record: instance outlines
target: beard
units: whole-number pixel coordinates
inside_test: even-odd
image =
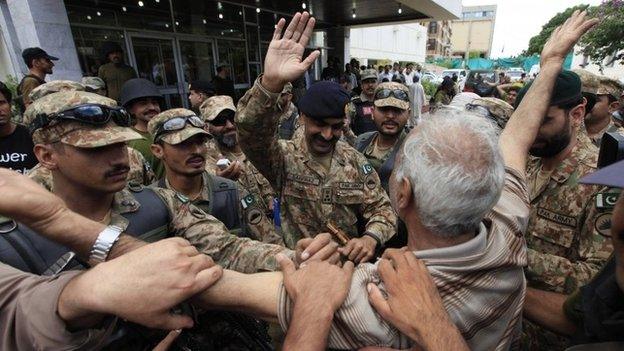
[[[568,120],[562,132],[546,140],[537,140],[545,142],[544,146],[538,147],[532,147],[529,151],[530,155],[537,157],[548,158],[553,157],[558,154],[563,150],[570,144],[571,138],[571,134],[569,128],[569,120]]]
[[[226,148],[230,149],[236,146],[238,143],[236,134],[219,134],[214,136],[215,140],[222,146]]]

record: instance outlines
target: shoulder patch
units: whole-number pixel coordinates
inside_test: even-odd
[[[610,209],[614,208],[616,202],[619,196],[619,193],[600,192],[602,193],[600,193],[596,194],[596,207],[599,209]]]
[[[598,216],[595,221],[594,226],[595,226],[595,230],[601,235],[605,237],[611,237],[612,213],[608,212],[609,213],[604,213]]]
[[[363,165],[362,166],[362,170],[364,175],[367,175],[372,173],[374,169],[373,168],[371,164],[365,164]]]
[[[243,209],[246,209],[251,206],[256,202],[255,196],[252,194],[250,194],[246,196],[241,200],[241,203],[243,207]]]

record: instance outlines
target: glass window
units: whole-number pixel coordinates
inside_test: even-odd
[[[235,41],[217,40],[219,65],[225,63],[229,64],[232,67],[231,72],[234,84],[250,84],[247,75],[247,67],[245,47],[245,41]]]
[[[93,0],[65,0],[66,9],[70,23],[96,24],[101,25],[142,29],[145,30],[172,31],[171,15],[168,0],[143,0],[139,1],[109,0],[105,1]]]
[[[183,74],[185,81],[184,87],[187,89],[190,82],[194,80],[199,80],[212,81],[214,76],[215,68],[212,46],[211,42],[200,42],[180,41],[180,49],[181,53]]]
[[[210,1],[177,0],[172,1],[177,32],[222,37],[244,39],[243,29],[242,8],[243,7],[224,2]]]
[[[246,7],[244,8],[245,14],[245,21],[248,22],[254,23],[258,23],[258,19],[257,18],[258,14],[255,8],[250,7]],[[261,10],[260,14],[264,13]]]
[[[137,65],[137,69],[139,77],[147,79],[162,87],[173,87],[177,85],[177,77],[173,53],[172,40],[132,37],[132,42]]]
[[[99,66],[107,62],[101,51],[102,43],[106,41],[112,41],[117,43],[125,50],[124,36],[122,31],[102,29],[97,29],[71,26],[71,28],[82,72],[86,76],[97,76]]]
[[[261,73],[260,64],[249,64],[250,80],[250,82],[254,82],[255,80],[259,75]]]
[[[259,62],[260,60],[259,44],[258,37],[258,32],[257,27],[249,25],[247,27],[246,25],[247,33],[248,57],[250,62]]]

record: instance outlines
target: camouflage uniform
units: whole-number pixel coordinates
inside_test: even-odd
[[[505,128],[506,124],[514,111],[513,107],[506,102],[500,99],[488,97],[473,99],[473,101],[469,104],[473,107],[466,107],[470,110],[475,112],[480,113],[480,108],[474,108],[474,106],[479,106],[484,107],[488,111],[483,114],[494,122],[499,126],[501,130]]]
[[[613,79],[602,76],[598,76],[598,87],[596,93],[598,95],[607,95],[613,97],[617,101],[620,97],[622,93],[622,85],[617,81]],[[611,133],[616,132],[620,134],[624,135],[624,128],[616,126],[613,120],[614,119],[610,119],[610,123],[601,131],[591,138],[593,142],[596,146],[600,147],[602,139],[603,133]]]
[[[277,264],[274,255],[281,252],[293,257],[295,253],[280,246],[260,243],[247,238],[240,238],[229,233],[222,223],[193,205],[187,198],[167,189],[153,189],[166,206],[169,216],[167,232],[171,235],[180,236],[190,241],[199,251],[212,257],[216,262],[224,267],[248,273],[260,270],[276,270]],[[95,148],[136,139],[141,137],[129,128],[116,125],[112,122],[104,126],[96,126],[73,122],[62,122],[38,129],[32,134],[37,143],[48,144],[56,141],[82,148]],[[78,105],[90,103],[111,106],[117,105],[114,100],[91,93],[85,92],[70,91],[50,94],[34,102],[26,111],[25,117],[29,124],[40,114],[49,114],[57,113]],[[130,190],[125,189],[115,193],[111,208],[110,223],[126,229],[129,221],[121,214],[137,211],[140,205],[131,192],[142,191],[141,187],[134,187]]]
[[[241,146],[251,161],[269,181],[280,195],[282,228],[285,245],[292,248],[298,240],[304,237],[313,237],[319,233],[327,231],[327,224],[331,221],[351,237],[360,237],[365,230],[357,230],[362,227],[382,244],[394,235],[396,216],[391,207],[387,196],[381,187],[379,177],[363,156],[344,142],[338,142],[333,152],[329,171],[311,158],[305,138],[294,141],[278,140],[276,130],[280,114],[276,102],[279,94],[267,92],[257,81],[239,102],[239,107],[236,117]],[[366,223],[358,229],[358,217],[363,218]]]
[[[45,96],[56,92],[67,91],[85,91],[86,89],[84,85],[80,83],[74,81],[66,80],[55,80],[38,86],[30,92],[29,97],[31,101],[35,101]]]
[[[272,222],[268,217],[260,199],[250,194],[243,188],[238,185],[239,200],[237,203],[240,207],[237,209],[230,209],[238,214],[240,218],[239,222],[246,228],[251,236],[255,239],[264,242],[284,245],[280,235],[278,235]],[[191,125],[187,123],[183,129],[175,131],[171,131],[161,135],[160,139],[171,145],[175,145],[180,143],[195,135],[201,134],[206,135],[211,135],[203,129]],[[152,118],[148,124],[148,130],[154,139],[158,128],[164,123],[172,118],[181,117],[185,117],[195,115],[192,111],[181,108],[177,108],[162,112]],[[211,213],[211,191],[210,187],[212,183],[211,178],[214,176],[204,171],[201,176],[203,186],[200,193],[197,198],[192,199],[192,203],[207,213]],[[175,190],[171,186],[166,176],[164,182],[164,188]]]

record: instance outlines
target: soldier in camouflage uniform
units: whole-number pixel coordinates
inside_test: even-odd
[[[114,100],[87,92],[70,91],[50,94],[34,102],[26,112],[25,117],[35,131],[33,135],[36,155],[45,167],[52,169],[54,193],[65,201],[70,209],[88,218],[125,229],[131,224],[125,216],[139,211],[142,205],[136,198],[142,192],[153,192],[165,207],[169,218],[165,234],[180,236],[190,241],[199,251],[211,256],[217,262],[224,267],[245,272],[254,272],[260,270],[273,270],[277,267],[274,255],[280,251],[292,256],[293,252],[276,245],[264,244],[245,238],[240,238],[230,234],[221,222],[192,205],[188,199],[166,189],[146,189],[139,186],[125,188],[129,168],[125,142],[141,137],[127,126],[131,125],[129,115],[121,114]],[[104,124],[89,122],[89,117],[82,117],[84,122],[59,117],[59,113],[78,115],[73,109],[83,105],[102,105],[114,117]],[[150,233],[144,240],[154,239],[154,233]]]
[[[177,108],[162,112],[154,117],[148,124],[148,130],[156,142],[152,147],[152,152],[163,161],[166,169],[165,178],[154,184],[154,186],[173,190],[189,198],[192,203],[207,213],[211,214],[224,223],[230,232],[235,232],[242,236],[249,236],[260,241],[283,245],[281,238],[276,232],[272,222],[267,216],[259,203],[234,181],[210,174],[205,169],[205,160],[207,156],[207,141],[213,137],[203,129],[204,123],[193,111],[182,108]],[[226,195],[231,191],[236,196]],[[224,197],[219,197],[219,193],[224,193]]]
[[[571,71],[564,71],[557,77],[547,116],[530,151],[531,157],[527,166],[527,175],[531,205],[531,212],[526,236],[529,262],[526,272],[528,288],[568,294],[587,283],[606,261],[612,250],[610,242],[595,229],[594,219],[589,212],[596,195],[601,191],[599,187],[579,184],[579,179],[596,169],[598,150],[581,131],[585,113],[579,76]],[[528,322],[524,323],[525,349],[562,349],[566,341]],[[516,104],[521,101],[531,84],[527,84],[520,92]]]
[[[87,91],[96,93],[103,96],[107,96],[107,93],[106,84],[101,78],[93,76],[87,76],[89,77],[84,77],[81,79],[81,83],[86,87]]]
[[[373,69],[366,69],[361,72],[361,80],[362,92],[359,96],[353,97],[346,107],[347,118],[348,118],[350,128],[356,136],[367,132],[376,131],[375,123],[373,121],[373,108],[374,94],[377,87],[377,72]]]
[[[130,170],[128,176],[128,182],[148,185],[152,183],[155,179],[154,174],[144,157],[135,149],[128,147],[128,153]],[[35,101],[43,97],[56,92],[69,91],[86,91],[86,86],[80,83],[68,80],[57,80],[43,84],[32,90],[30,97],[31,101]],[[28,176],[49,190],[52,190],[52,174],[48,169],[38,164],[29,172]],[[98,77],[89,77],[93,79]]]
[[[599,83],[597,91],[597,98],[596,103],[591,111],[591,115],[596,119],[603,121],[603,128],[592,134],[590,132],[590,137],[596,146],[600,147],[602,136],[606,133],[618,132],[620,133],[624,132],[623,128],[616,126],[612,118],[612,113],[620,109],[620,103],[619,99],[623,91],[622,86],[617,80],[599,75]]]
[[[281,93],[280,98],[278,101],[278,106],[282,113],[280,117],[278,131],[280,139],[284,139],[288,140],[292,139],[294,132],[300,127],[298,110],[292,101],[292,92],[293,86],[289,81],[284,87]]]
[[[473,99],[470,103],[466,105],[466,109],[481,115],[490,119],[497,124],[502,131],[505,127],[507,122],[514,111],[513,107],[507,102],[497,98],[488,97]]]
[[[209,146],[206,168],[209,173],[237,181],[248,194],[253,196],[253,202],[259,206],[269,218],[273,217],[272,209],[274,196],[274,191],[268,181],[256,168],[250,161],[240,147],[237,126],[234,120],[236,108],[231,97],[223,95],[208,98],[200,107],[201,115],[207,125],[208,130],[214,139],[208,142]],[[221,170],[216,164],[219,160],[224,158],[230,161],[230,165]]]
[[[304,237],[311,237],[336,227],[348,236],[339,252],[355,262],[363,262],[373,257],[375,249],[382,246],[395,234],[396,216],[385,193],[381,187],[379,177],[365,157],[347,144],[338,140],[342,137],[345,121],[344,110],[349,98],[348,93],[335,83],[324,81],[313,84],[299,102],[300,116],[305,127],[303,138],[295,141],[279,140],[276,134],[280,113],[276,103],[285,83],[297,79],[313,61],[318,53],[314,52],[302,63],[288,55],[280,55],[277,50],[269,50],[265,59],[265,75],[258,78],[252,87],[239,102],[236,120],[242,149],[250,160],[269,181],[279,195],[281,227],[286,246],[292,248],[297,240]],[[294,41],[284,40],[271,41],[271,46],[284,45],[286,50],[292,50],[294,57],[301,56],[303,49],[296,37]]]

